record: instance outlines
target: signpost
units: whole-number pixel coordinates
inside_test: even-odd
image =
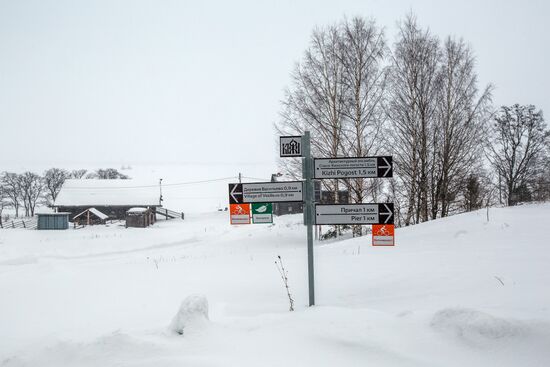
[[[230,224],[250,224],[250,204],[230,204]]]
[[[280,136],[280,157],[302,157],[302,147],[303,143],[302,140],[302,136]]]
[[[394,210],[393,203],[384,203],[382,204],[341,204],[315,205],[315,220],[317,225],[362,225],[385,224],[393,224],[394,214]]]
[[[321,201],[320,189],[317,199],[313,183],[315,179],[376,178],[388,178],[393,176],[393,162],[391,156],[345,158],[311,158],[311,150],[310,131],[305,131],[303,136],[280,136],[280,157],[302,157],[302,167],[303,181],[284,182],[237,183],[229,184],[229,193],[231,224],[250,224],[251,210],[253,223],[273,223],[273,202],[304,202],[304,223],[307,227],[308,283],[310,307],[315,305],[313,241],[313,225],[373,225],[373,246],[394,246],[394,207],[392,203],[345,204],[315,205],[315,201]]]
[[[381,156],[379,157],[338,158],[318,158],[314,159],[314,170],[316,179],[360,178],[384,178],[393,176],[393,164],[391,156]]]
[[[262,203],[285,202],[299,202],[303,201],[303,181],[294,181],[292,182],[274,182],[252,183],[241,183],[229,184],[229,200],[231,204],[248,203]]]
[[[273,207],[272,203],[251,203],[252,215],[252,221],[254,224],[273,223]]]

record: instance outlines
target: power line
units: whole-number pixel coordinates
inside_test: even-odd
[[[242,176],[242,178],[250,179],[254,180],[265,181],[270,181],[269,179],[261,178],[250,177],[246,176]]]
[[[155,185],[147,185],[129,186],[107,187],[99,187],[101,186],[93,187],[68,187],[64,189],[69,190],[76,190],[83,189],[81,190],[100,189],[111,189],[115,190],[120,189],[126,189],[149,188],[157,188],[160,186],[157,184]],[[226,177],[214,179],[205,180],[193,181],[174,183],[169,183],[167,184],[163,183],[163,187],[170,186],[178,186],[198,184],[204,183],[224,181],[232,179],[236,179],[238,177],[233,176],[229,177]]]

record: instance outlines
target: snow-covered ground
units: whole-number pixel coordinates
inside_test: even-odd
[[[308,309],[305,229],[299,216],[276,217],[274,225],[229,226],[226,211],[188,215],[185,221],[162,221],[147,229],[127,228],[117,224],[60,231],[0,230],[0,366],[427,366],[550,366],[550,240],[550,204],[491,209],[489,223],[484,210],[396,230],[396,247],[371,247],[369,237],[315,243],[317,306]],[[189,324],[182,336],[170,330],[174,318],[186,296],[198,294],[193,304],[209,304],[208,317]],[[285,290],[274,263],[279,254],[289,272],[290,287],[298,310],[289,313]]]

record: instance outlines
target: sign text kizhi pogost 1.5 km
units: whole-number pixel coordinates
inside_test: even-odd
[[[383,178],[392,177],[393,173],[393,164],[391,156],[381,156],[377,157],[338,158],[314,158],[314,178],[319,179],[355,178]]]

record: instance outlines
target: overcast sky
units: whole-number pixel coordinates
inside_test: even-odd
[[[531,103],[548,112],[550,108],[548,89],[550,79],[548,70],[550,31],[547,25],[550,7],[546,1],[432,1],[238,1],[122,1],[0,0],[0,168],[42,165],[57,166],[79,163],[111,163],[115,165],[147,163],[224,163],[237,166],[245,163],[275,166],[276,154],[273,124],[278,118],[279,104],[291,70],[306,48],[313,28],[356,15],[375,18],[385,29],[391,44],[395,38],[397,21],[411,10],[417,14],[419,22],[441,38],[449,34],[463,37],[473,48],[477,57],[481,85],[491,82],[495,85],[494,104]]]

